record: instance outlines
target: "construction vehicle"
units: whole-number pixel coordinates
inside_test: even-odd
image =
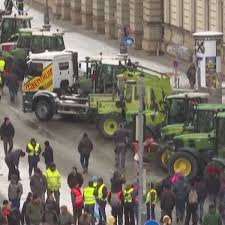
[[[213,157],[218,155],[219,151],[223,149],[220,148],[220,144],[224,143],[224,127],[223,127],[225,120],[224,114],[225,109],[225,105],[219,104],[199,104],[197,107],[196,112],[194,116],[194,127],[195,133],[184,134],[178,135],[173,138],[173,142],[174,150],[169,159],[168,164],[168,168],[169,174],[173,174],[177,172],[181,172],[182,174],[190,179],[195,177],[200,174],[203,174],[206,164],[210,162]]]
[[[202,103],[207,103],[209,95],[208,93],[190,92],[183,92],[185,93],[180,93],[167,96],[165,100],[167,115],[167,126],[162,127],[158,150],[156,152],[156,159],[158,164],[162,169],[167,170],[167,162],[172,150],[170,144],[173,137],[179,134],[188,133],[193,132],[193,118],[196,105]]]
[[[15,43],[17,42],[18,36],[16,35],[21,28],[31,28],[31,21],[33,18],[33,17],[25,15],[19,15],[13,14],[15,15],[2,15],[0,19],[0,23],[1,27],[0,36],[1,50],[4,51],[8,51],[13,49],[16,47]],[[3,44],[4,42],[4,46]]]

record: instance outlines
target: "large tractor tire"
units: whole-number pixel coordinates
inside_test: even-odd
[[[179,151],[181,152],[176,152],[172,155],[171,156],[169,161],[168,170],[169,174],[172,175],[178,172],[180,172],[186,177],[189,179],[192,179],[198,175],[199,171],[199,169],[197,161],[192,155],[186,152],[183,152]]]
[[[157,163],[160,167],[162,169],[165,171],[169,170],[168,169],[168,166],[169,160],[171,156],[171,151],[172,151],[168,145],[163,145],[165,146],[159,146],[159,147],[156,152],[156,159]]]
[[[115,132],[118,128],[120,123],[123,121],[122,117],[118,114],[106,114],[99,120],[98,127],[100,131],[105,138],[113,138],[113,136]]]
[[[38,101],[35,105],[35,114],[38,119],[42,121],[47,121],[51,119],[52,119],[53,115],[53,111],[51,105],[51,103],[49,101],[45,100],[42,100]]]

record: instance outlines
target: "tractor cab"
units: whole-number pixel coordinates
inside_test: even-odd
[[[194,125],[196,133],[184,134],[176,136],[173,141],[174,143],[175,152],[172,155],[169,161],[169,173],[172,174],[176,172],[181,171],[186,177],[192,178],[203,172],[205,166],[217,153],[217,144],[224,143],[219,139],[218,130],[222,130],[223,120],[220,121],[217,117],[219,115],[223,115],[222,112],[225,112],[225,105],[219,104],[199,104],[196,108],[196,112],[194,118]]]
[[[2,16],[1,20],[0,39],[0,43],[6,43],[0,47],[3,49],[1,50],[5,51],[12,50],[12,44],[15,48],[18,38],[18,35],[19,29],[24,28],[31,28],[31,21],[33,18],[33,17],[25,15],[18,15],[14,14],[16,15],[8,15]],[[11,45],[11,49],[10,47]]]

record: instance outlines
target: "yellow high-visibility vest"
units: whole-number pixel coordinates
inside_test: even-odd
[[[131,188],[127,191],[126,189],[124,190],[123,191],[123,195],[124,203],[132,203],[133,199],[132,194],[134,190],[135,189]]]
[[[93,187],[88,187],[86,188],[85,189],[83,194],[84,198],[84,203],[85,207],[87,205],[94,205],[96,201],[95,199],[94,192],[95,188]]]
[[[5,65],[5,61],[2,59],[0,59],[0,72],[2,73],[4,71]]]
[[[33,146],[30,142],[27,146],[27,147],[30,151],[29,153],[28,151],[28,156],[38,156],[39,154],[40,143],[39,145],[37,142],[34,148]]]
[[[59,189],[61,186],[61,176],[58,170],[52,171],[50,170],[52,169],[47,169],[44,174],[44,175],[46,178],[47,182],[47,186],[50,191],[55,191],[59,190]]]
[[[99,187],[98,192],[98,199],[105,201],[107,200],[107,196],[104,200],[103,197],[103,188],[106,186],[103,184]]]
[[[146,202],[146,204],[151,202],[151,204],[156,204],[157,200],[157,193],[155,189],[152,189],[147,193],[146,198],[145,204]],[[156,197],[153,199],[151,199],[152,194],[153,195]]]

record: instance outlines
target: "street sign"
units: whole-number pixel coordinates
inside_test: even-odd
[[[135,44],[135,41],[133,37],[129,36],[125,36],[123,39],[123,44],[126,48],[130,48],[134,46],[133,45]]]
[[[146,221],[144,225],[160,225],[158,221],[154,220],[150,220]]]

